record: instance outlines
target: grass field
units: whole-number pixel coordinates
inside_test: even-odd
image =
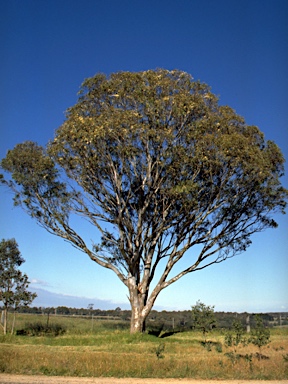
[[[148,334],[138,335],[130,335],[125,323],[117,321],[90,320],[85,318],[50,316],[49,325],[58,324],[59,328],[66,327],[66,332],[62,335],[56,337],[47,335],[40,336],[0,335],[0,372],[19,374],[33,374],[75,376],[140,377],[213,379],[283,380],[288,378],[288,328],[277,328],[271,329],[271,343],[261,349],[262,359],[257,358],[258,348],[250,344],[246,346],[238,347],[236,352],[224,346],[224,332],[219,330],[211,332],[208,336],[210,343],[204,344],[202,334],[193,331],[174,334],[168,337],[160,338]],[[48,319],[44,316],[19,314],[16,321],[16,329],[23,329],[27,323],[41,323],[46,324]]]

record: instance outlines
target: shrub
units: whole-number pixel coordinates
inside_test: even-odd
[[[66,331],[66,327],[60,324],[49,324],[49,325],[38,322],[36,323],[27,323],[24,329],[17,330],[16,335],[40,336],[44,336],[47,335],[52,336],[56,336],[54,337],[64,334]]]

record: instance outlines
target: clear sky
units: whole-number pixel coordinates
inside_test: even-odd
[[[83,80],[99,72],[136,71],[159,68],[184,70],[212,87],[212,92],[220,96],[220,103],[231,106],[251,124],[256,125],[265,133],[265,138],[276,141],[288,160],[288,109],[287,100],[288,78],[288,0],[170,0],[60,0],[0,0],[1,67],[0,120],[1,133],[0,150],[1,159],[18,143],[30,139],[44,146],[64,120],[64,111],[76,102],[79,87]],[[287,215],[274,217],[280,226],[275,230],[268,230],[252,237],[253,243],[247,252],[223,263],[186,276],[162,292],[156,301],[156,309],[176,310],[189,309],[199,299],[207,305],[215,305],[215,310],[259,312],[264,311],[288,311],[288,256]],[[6,188],[0,187],[0,237],[6,239],[14,237],[26,262],[21,266],[32,282],[30,289],[39,292],[34,305],[87,307],[92,302],[95,308],[129,308],[126,289],[113,273],[99,267],[69,244],[43,230],[19,208],[14,208],[11,194]],[[288,188],[288,180],[286,175],[282,182]],[[93,231],[91,239],[98,235]]]

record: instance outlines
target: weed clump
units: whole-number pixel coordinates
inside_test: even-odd
[[[165,347],[165,343],[160,343],[155,349],[154,351],[157,357],[157,359],[163,359],[165,357],[164,354]]]

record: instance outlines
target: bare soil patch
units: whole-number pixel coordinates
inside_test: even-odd
[[[71,384],[142,384],[210,384],[255,384],[254,380],[205,380],[183,379],[149,379],[127,378],[96,378],[74,377],[43,376],[17,375],[0,374],[0,383],[3,384],[51,384],[60,384],[64,383]],[[271,384],[288,384],[288,380],[263,381],[259,379],[256,383]]]

